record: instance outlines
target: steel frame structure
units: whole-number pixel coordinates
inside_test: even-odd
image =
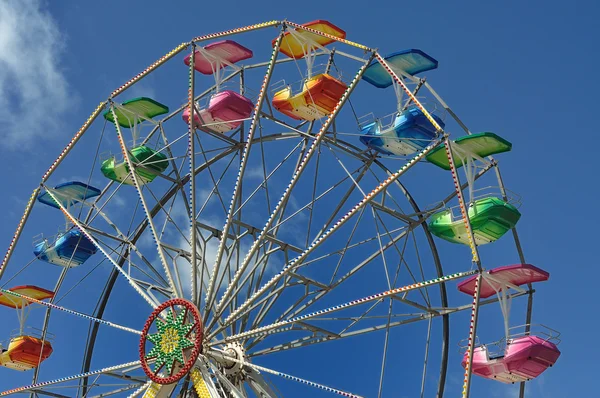
[[[452,141],[415,95],[424,87],[466,133],[471,132],[426,81],[395,71],[375,49],[286,21],[270,21],[264,23],[198,37],[175,48],[113,92],[107,100],[100,103],[46,172],[31,196],[0,266],[0,281],[42,188],[56,199],[48,180],[103,110],[108,109],[116,120],[117,97],[175,56],[186,50],[193,52],[204,41],[272,27],[279,30],[270,61],[243,66],[222,79],[222,83],[239,78],[242,93],[247,72],[256,69],[267,68],[252,116],[230,135],[209,134],[224,145],[216,155],[208,156],[193,125],[196,102],[211,94],[215,85],[196,95],[193,55],[189,67],[188,102],[155,124],[143,143],[160,136],[173,172],[157,177],[173,185],[160,196],[155,196],[151,188],[142,184],[135,172],[130,173],[144,215],[141,223],[124,233],[103,209],[121,187],[111,181],[94,201],[84,217],[77,216],[58,202],[60,209],[76,228],[82,231],[113,267],[93,313],[89,315],[50,303],[38,303],[47,307],[44,325],[44,334],[52,317],[50,310],[65,311],[93,322],[87,340],[81,374],[48,382],[38,382],[39,368],[35,370],[32,385],[4,392],[0,396],[29,391],[33,395],[65,397],[48,387],[75,380],[78,395],[90,397],[100,375],[127,381],[98,397],[134,391],[133,396],[147,392],[152,386],[143,378],[127,374],[140,368],[138,361],[90,371],[99,328],[103,324],[134,333],[140,332],[103,319],[119,273],[153,309],[159,305],[162,297],[183,297],[185,293],[177,259],[190,262],[191,298],[202,311],[208,332],[207,352],[198,362],[209,376],[190,374],[182,390],[203,382],[210,394],[245,397],[246,393],[239,380],[226,378],[219,365],[237,362],[247,369],[246,381],[255,394],[277,395],[260,373],[272,373],[341,395],[357,396],[253,364],[249,360],[262,355],[384,330],[385,345],[378,392],[381,397],[390,328],[425,320],[429,322],[421,392],[424,396],[432,319],[442,317],[442,356],[436,395],[440,397],[444,394],[448,362],[450,314],[471,310],[471,320],[468,349],[469,357],[462,396],[469,397],[471,378],[471,359],[475,343],[478,309],[498,299],[480,300],[478,284],[471,305],[450,307],[445,282],[476,273],[480,279],[484,269],[472,234],[463,194],[469,183],[461,183],[452,156]],[[419,107],[438,131],[438,139],[396,171],[390,170],[379,158],[340,138],[335,121],[338,113],[348,100],[366,68],[374,60],[378,60],[408,97],[405,107],[410,103]],[[290,28],[303,30],[364,51],[367,56],[362,58],[339,50],[315,52],[317,57],[328,57],[327,71],[336,56],[359,62],[361,66],[333,111],[314,133],[312,121],[291,125],[275,115],[268,101],[268,87],[275,67],[294,61],[277,57],[284,33]],[[446,203],[456,198],[461,209],[476,270],[446,275],[426,221],[432,209],[423,212],[399,178],[440,143],[445,144],[455,187],[441,202]],[[423,232],[431,253],[436,277],[425,281],[421,264],[421,279],[411,273],[413,284],[397,287],[388,279],[388,291],[306,314],[306,310],[377,258],[384,260],[386,250],[399,250],[397,243],[404,240],[397,273],[403,265],[406,243],[418,228]],[[316,202],[345,183],[350,185],[312,242],[301,245],[292,243],[278,236],[280,229],[299,212],[309,209],[312,216]],[[323,149],[329,151],[345,171],[345,176],[318,196],[316,172],[312,200],[286,218],[292,191],[309,164],[318,163]],[[263,182],[243,201],[242,189],[250,148],[286,140],[298,142],[269,175],[263,167]],[[296,159],[293,176],[278,200],[274,197],[275,206],[267,205],[270,214],[262,227],[241,219],[242,209],[262,189],[266,191],[271,175],[286,162]],[[333,255],[345,256],[354,247],[376,241],[379,248],[339,277],[335,271],[328,283],[297,272],[303,268]],[[187,236],[189,249],[175,246],[161,240],[169,220],[175,224],[168,210],[181,195],[190,223]],[[327,238],[352,220],[356,221],[346,245],[337,252],[308,259]],[[303,286],[305,291],[287,310],[269,324],[260,326],[286,289]],[[227,215],[222,229],[209,225],[198,217],[211,197],[217,197]],[[313,321],[341,321],[343,317],[323,317],[356,306],[371,303],[361,315],[348,317],[349,324],[337,332],[318,326]],[[169,141],[163,125],[187,108],[190,114],[187,132]],[[219,185],[238,155],[239,166],[230,203],[227,207],[219,193]],[[376,235],[364,241],[351,243],[359,221],[370,211],[377,229]],[[307,336],[270,347],[260,348],[266,336],[291,331],[308,332]],[[148,230],[156,245],[160,269],[137,247]],[[234,341],[245,341],[247,351],[259,347],[244,359],[232,357],[219,348]],[[386,203],[391,188],[399,190],[413,210],[409,215]],[[378,318],[369,314],[383,302],[390,304],[384,322],[354,330],[355,324]],[[123,130],[115,122],[116,136],[129,171],[144,167],[129,158]],[[184,173],[171,148],[186,137],[189,172]],[[214,185],[204,205],[198,196],[197,178],[201,173],[208,174]],[[504,200],[506,195],[497,161],[490,157],[471,183],[494,169]],[[267,264],[275,252],[284,257],[286,266],[267,281]],[[207,247],[212,240],[218,240],[218,245],[212,271],[205,259]],[[363,197],[348,213],[334,222],[341,210],[359,190]],[[527,290],[515,293],[511,297],[528,296],[527,325],[531,321],[533,290],[530,284]],[[425,287],[438,285],[440,306],[431,307]],[[394,301],[415,308],[416,313],[392,314]],[[263,120],[283,128],[285,132],[262,135]],[[378,179],[379,184],[369,193],[364,192],[360,183],[365,177]],[[211,167],[230,157],[230,161],[222,175],[215,175]],[[362,163],[359,167],[349,170],[340,158],[341,154]],[[388,229],[381,214],[403,223],[403,227]],[[512,231],[520,262],[525,262],[517,231]],[[103,219],[113,229],[110,233],[90,224]],[[413,290],[422,294],[425,305],[407,297],[408,292]],[[247,239],[253,240],[243,257],[240,248]],[[162,230],[156,221],[161,213],[167,213]],[[65,267],[55,287],[59,291],[67,271]],[[132,267],[144,274],[146,279],[133,276]],[[376,177],[373,168],[386,174],[386,179]],[[524,398],[525,388],[522,382],[519,396]],[[218,291],[227,276],[225,291]],[[132,252],[140,260],[132,264]],[[415,85],[414,91],[409,90],[408,83]]]

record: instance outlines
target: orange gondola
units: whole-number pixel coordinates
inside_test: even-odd
[[[23,371],[29,370],[37,367],[52,354],[53,350],[52,346],[49,340],[50,336],[47,334],[45,339],[40,338],[43,336],[34,336],[30,333],[26,334],[25,331],[31,328],[25,328],[24,324],[27,317],[26,309],[33,303],[30,299],[39,300],[44,300],[54,297],[54,292],[32,285],[24,285],[11,288],[0,293],[0,305],[15,309],[19,312],[20,327],[17,334],[12,336],[7,349],[2,349],[0,344],[0,366],[16,370]]]
[[[11,339],[8,349],[4,350],[0,355],[0,365],[11,369],[23,371],[29,370],[38,367],[40,363],[47,359],[53,351],[52,345],[49,341],[31,336],[21,335]]]
[[[307,120],[312,121],[324,117],[332,112],[347,88],[346,84],[328,74],[324,73],[310,78],[305,81],[301,92],[293,95],[291,86],[286,87],[275,94],[272,102],[274,107],[280,112],[296,120]]]

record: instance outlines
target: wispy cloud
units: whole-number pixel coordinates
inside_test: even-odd
[[[146,84],[140,83],[138,83],[130,88],[127,92],[129,93],[131,98],[138,97],[142,97],[157,98],[156,92],[154,88],[151,86]]]
[[[10,0],[0,2],[0,134],[2,138],[0,146],[11,149],[28,146],[36,139],[53,136],[59,131],[60,116],[71,106],[68,83],[60,67],[60,59],[64,49],[64,38],[52,17],[45,8],[45,4],[39,0]]]

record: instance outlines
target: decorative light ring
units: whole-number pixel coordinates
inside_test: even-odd
[[[189,373],[196,361],[202,349],[203,329],[202,321],[197,307],[190,301],[178,298],[166,301],[154,310],[146,322],[142,332],[139,349],[141,364],[144,371],[149,378],[156,383],[164,385],[176,382]],[[151,326],[156,323],[157,333],[149,334]],[[153,347],[147,353],[146,342],[154,343]],[[153,361],[154,368],[149,367]],[[177,311],[175,307],[183,307]],[[163,317],[161,317],[162,312],[166,312]]]

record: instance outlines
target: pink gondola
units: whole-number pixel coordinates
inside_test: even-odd
[[[212,43],[195,52],[194,61],[194,69],[206,75],[210,75],[223,68],[231,64],[253,57],[253,52],[249,49],[232,40],[224,40],[218,42]],[[184,58],[185,64],[189,66],[191,55]]]
[[[528,327],[526,333],[510,336],[508,326],[506,317],[506,339],[499,342],[475,347],[473,354],[472,372],[478,376],[499,381],[505,383],[511,383],[527,381],[537,377],[556,362],[561,354],[553,340],[558,342],[558,333],[554,334],[546,332],[556,332],[551,329],[544,327],[547,331],[543,332],[547,339],[530,333]],[[511,287],[516,287],[526,284],[549,280],[549,273],[530,264],[516,264],[492,269],[485,273],[481,279],[480,298],[485,298],[498,294],[501,301],[506,299],[507,290]],[[477,276],[473,276],[458,284],[458,289],[462,292],[472,296],[474,294]],[[502,346],[502,342],[507,342],[500,355],[491,353],[488,347],[493,346]],[[467,357],[466,351],[462,361],[462,366],[466,367]]]
[[[530,264],[516,264],[514,265],[504,266],[492,269],[487,273],[493,278],[483,278],[480,290],[480,298],[486,298],[491,297],[506,286],[505,282],[518,286],[530,283],[545,281],[549,279],[549,273]],[[458,284],[458,289],[466,294],[473,295],[475,288],[475,283],[477,276],[473,276]]]
[[[473,359],[472,372],[477,375],[482,377],[499,381],[505,383],[512,383],[526,381],[536,378],[548,368],[554,365],[561,354],[556,345],[548,339],[544,339],[534,335],[527,335],[508,340],[504,355],[496,356],[490,355],[487,346],[476,347],[473,354]],[[463,369],[466,365],[467,357],[466,351],[462,361]]]
[[[216,94],[211,97],[207,108],[200,109],[199,112],[194,114],[194,124],[196,128],[206,132],[218,132],[222,133],[230,131],[236,128],[241,124],[243,120],[249,117],[254,107],[253,103],[247,98],[231,90],[227,90]],[[186,109],[182,115],[184,122],[189,123],[189,109]]]

